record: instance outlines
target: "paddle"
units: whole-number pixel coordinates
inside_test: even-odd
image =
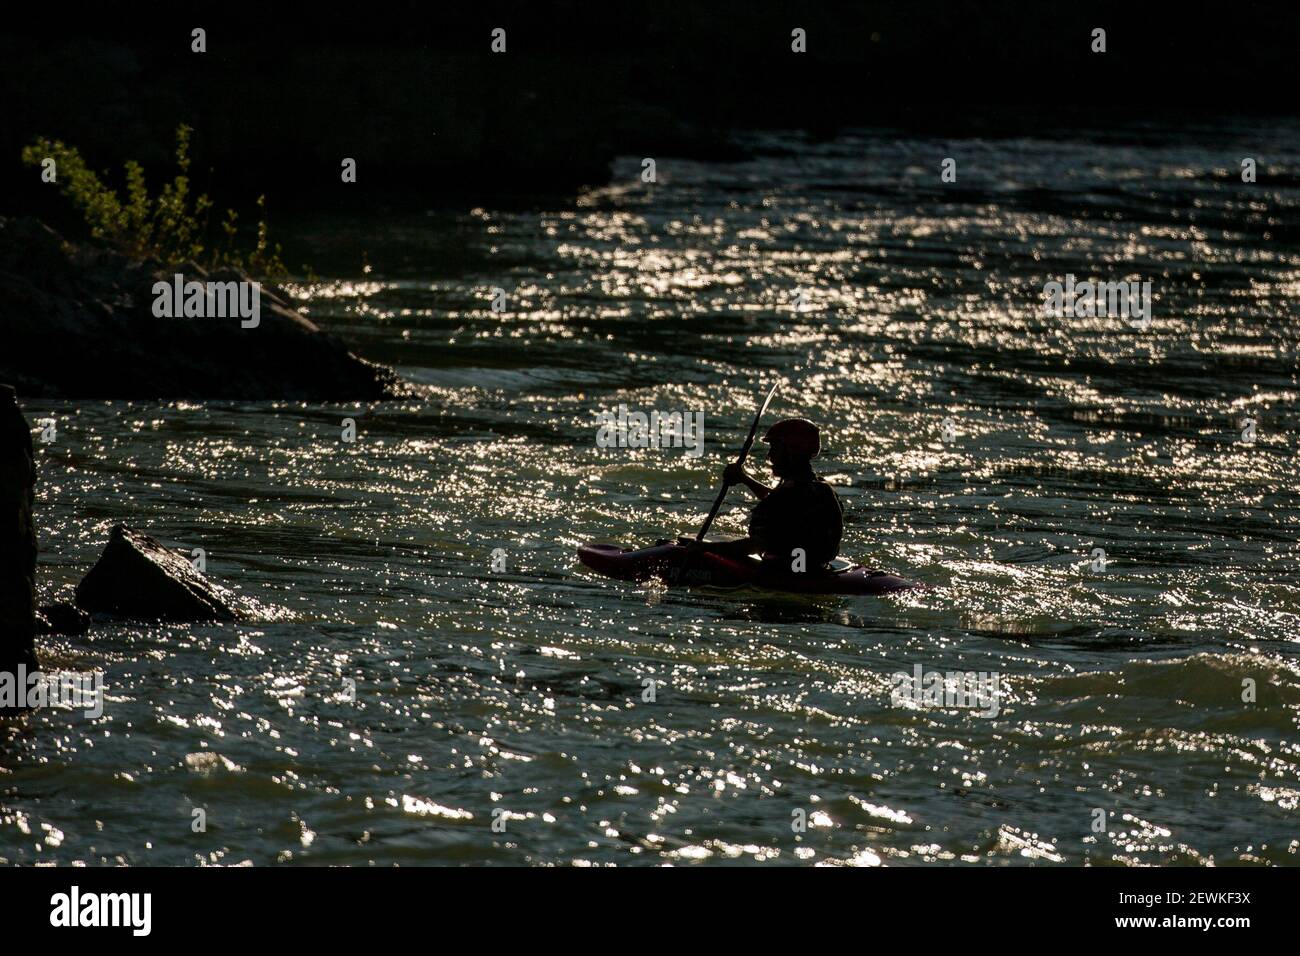
[[[743,465],[752,447],[758,426],[772,399],[780,382],[773,384],[759,408],[752,424],[747,438],[736,460],[736,464]],[[695,539],[697,543],[701,543],[715,518],[724,500],[729,487],[725,482],[720,489],[716,499],[704,523]]]

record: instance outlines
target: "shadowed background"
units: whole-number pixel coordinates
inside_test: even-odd
[[[18,166],[18,151],[37,134],[77,144],[98,169],[136,158],[157,177],[170,162],[173,129],[183,120],[196,129],[194,181],[220,200],[267,194],[272,207],[369,208],[418,196],[458,206],[487,197],[547,195],[606,180],[610,159],[621,154],[723,158],[744,155],[727,133],[736,128],[798,129],[824,135],[842,127],[896,125],[918,130],[997,135],[1073,126],[1097,141],[1120,119],[1180,121],[1227,111],[1235,115],[1295,110],[1293,55],[1300,37],[1298,9],[1290,2],[1135,4],[1129,2],[779,3],[772,0],[724,0],[706,4],[493,3],[433,6],[411,2],[285,12],[262,3],[232,2],[44,12],[0,30],[0,209],[37,214],[59,227],[64,208],[45,191],[26,189],[31,173]],[[343,156],[358,160],[358,183],[342,190],[339,173]],[[508,53],[490,53],[490,30],[507,29]],[[1089,53],[1093,27],[1107,29],[1108,52]],[[808,53],[790,53],[792,28],[807,29]],[[207,54],[190,52],[192,28],[207,29]]]

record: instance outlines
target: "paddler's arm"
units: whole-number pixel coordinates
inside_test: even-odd
[[[736,484],[742,484],[746,487],[760,500],[766,497],[772,489],[748,475],[742,464],[733,462],[726,467],[723,477],[724,483],[728,486]]]

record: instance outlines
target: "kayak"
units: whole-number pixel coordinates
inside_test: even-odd
[[[749,587],[806,594],[880,595],[921,587],[918,583],[888,573],[841,561],[827,569],[798,573],[772,567],[754,558],[735,559],[706,552],[689,553],[688,548],[677,542],[661,541],[654,546],[638,550],[626,549],[610,544],[592,544],[579,547],[577,554],[582,564],[601,575],[622,580],[641,581],[657,579],[671,585],[729,588]]]

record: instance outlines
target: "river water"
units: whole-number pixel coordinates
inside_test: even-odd
[[[99,625],[85,638],[45,638],[42,655],[54,671],[104,671],[103,716],[53,706],[0,728],[0,861],[156,864],[1211,864],[1300,862],[1300,612],[1296,299],[1300,291],[1300,129],[1241,121],[1175,133],[1155,127],[1021,140],[931,140],[872,130],[815,142],[798,135],[751,137],[755,158],[734,165],[657,158],[657,183],[641,182],[641,156],[618,161],[611,186],[522,208],[299,219],[280,232],[320,276],[291,287],[311,316],[431,390],[429,399],[368,405],[26,402],[28,419],[57,418],[56,440],[38,444],[42,599],[72,587],[120,520],[187,551],[202,547],[212,577],[282,614],[265,622],[198,626]],[[697,528],[764,383],[783,382],[769,417],[807,416],[825,427],[820,467],[846,503],[845,555],[926,582],[930,589],[880,599],[670,591],[600,579],[575,564],[574,547],[590,540],[636,544]],[[1068,276],[1152,281],[1152,323],[1046,315],[1042,285]],[[597,415],[616,406],[704,413],[705,450],[597,448]],[[895,699],[897,672],[996,678],[995,708]],[[743,532],[747,500],[734,488],[716,530]],[[1241,158],[1258,158],[1259,182],[1241,183]],[[943,158],[956,158],[957,182],[939,182]]]

